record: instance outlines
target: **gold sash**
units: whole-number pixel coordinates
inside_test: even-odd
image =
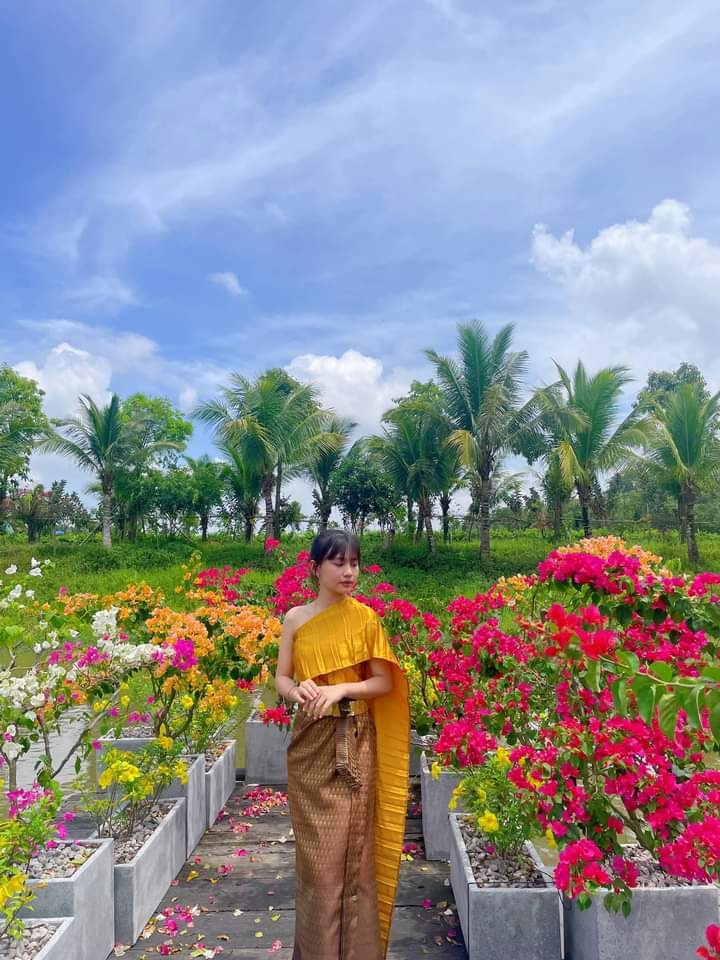
[[[399,872],[407,808],[409,761],[409,706],[407,681],[383,629],[380,619],[372,609],[348,595],[314,616],[296,630],[293,643],[293,664],[297,682],[311,679],[377,658],[386,661],[392,669],[393,687],[389,693],[368,701],[377,734],[377,768],[375,810],[375,839],[374,844],[379,917],[384,953],[386,952]]]

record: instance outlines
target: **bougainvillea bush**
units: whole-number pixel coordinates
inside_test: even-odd
[[[451,602],[450,647],[436,649],[430,657],[438,686],[452,700],[433,712],[441,731],[435,749],[443,761],[456,767],[483,766],[501,745],[508,749],[508,778],[520,797],[531,793],[537,800],[537,831],[549,831],[560,852],[554,882],[565,893],[586,907],[594,890],[609,888],[606,905],[627,912],[638,874],[624,843],[632,839],[653,855],[668,874],[691,881],[710,882],[720,878],[720,773],[711,766],[719,696],[716,667],[719,577],[711,573],[682,578],[663,568],[659,558],[615,541],[599,540],[553,551],[539,566],[537,575],[501,581],[484,594]]]

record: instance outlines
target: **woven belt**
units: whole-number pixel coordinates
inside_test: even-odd
[[[360,714],[367,713],[369,708],[367,701],[361,700],[352,700],[344,698],[337,703],[331,705],[331,711],[329,715],[339,717],[355,716]]]

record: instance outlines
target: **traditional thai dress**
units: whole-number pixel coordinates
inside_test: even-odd
[[[378,657],[391,665],[393,684],[391,692],[368,701],[356,700],[333,705],[333,715],[314,720],[299,710],[288,750],[288,798],[296,845],[296,916],[294,960],[385,960],[404,835],[408,788],[409,740],[408,685],[375,611],[349,595],[311,618],[294,633],[293,662],[296,681],[312,679],[319,685],[366,680],[368,660]]]

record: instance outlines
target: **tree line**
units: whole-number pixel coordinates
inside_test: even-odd
[[[556,363],[557,378],[551,385],[527,389],[528,353],[513,349],[513,326],[505,325],[492,337],[479,321],[458,325],[455,357],[424,350],[433,372],[428,381],[418,381],[383,414],[381,433],[350,441],[357,423],[321,405],[318,388],[298,381],[281,368],[270,368],[253,379],[234,372],[213,399],[199,403],[190,416],[212,428],[218,456],[193,458],[183,452],[194,427],[167,399],[136,394],[123,400],[115,393],[104,407],[82,395],[77,416],[51,422],[42,411],[42,390],[7,366],[0,367],[0,498],[8,519],[23,519],[30,535],[32,509],[54,518],[59,511],[83,524],[81,500],[54,485],[53,491],[23,487],[33,450],[65,454],[93,477],[92,488],[99,496],[103,543],[110,548],[113,534],[132,540],[153,522],[172,534],[192,515],[204,540],[211,522],[250,541],[260,520],[262,536],[274,539],[301,519],[300,504],[282,496],[289,480],[300,477],[311,483],[315,525],[324,530],[335,507],[346,525],[361,534],[370,521],[379,524],[389,544],[398,529],[436,549],[433,516],[440,516],[443,540],[449,540],[452,498],[465,489],[471,498],[464,522],[469,533],[477,527],[481,559],[490,557],[492,524],[524,512],[559,539],[566,510],[575,508],[586,536],[613,504],[640,522],[671,514],[692,562],[698,562],[696,505],[714,500],[718,479],[719,393],[711,395],[699,369],[685,362],[673,372],[653,372],[630,406],[624,392],[631,380],[627,367],[615,364],[590,373],[581,360],[569,371]],[[539,479],[524,497],[520,476],[506,473],[507,457],[522,455]]]

